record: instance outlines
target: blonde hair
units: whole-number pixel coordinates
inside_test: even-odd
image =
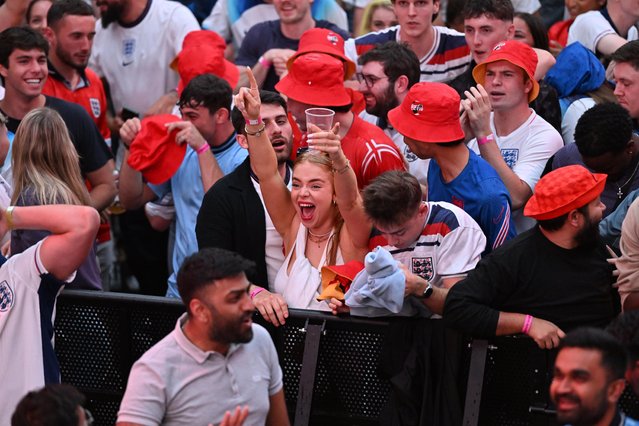
[[[337,252],[339,248],[340,236],[344,221],[337,206],[333,206],[333,234],[328,243],[328,249],[326,259],[327,265],[336,265]],[[307,151],[297,156],[292,169],[295,169],[299,164],[308,163],[316,165],[324,169],[332,175],[333,173],[333,165],[328,155],[320,152]]]
[[[393,6],[391,0],[372,0],[365,8],[363,12],[359,28],[357,32],[356,36],[360,36],[368,33],[372,31],[371,26],[372,17],[375,11],[379,8],[384,8],[394,12]]]
[[[12,159],[13,189],[12,204],[16,203],[21,196],[28,192],[32,194],[38,204],[60,204],[87,205],[91,204],[89,195],[81,175],[79,164],[79,157],[71,140],[65,123],[57,112],[49,108],[44,107],[35,109],[29,112],[20,123],[14,138],[12,149]]]

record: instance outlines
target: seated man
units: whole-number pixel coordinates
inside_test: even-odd
[[[625,347],[628,354],[629,360],[625,375],[627,384],[638,397],[639,395],[639,311],[625,312],[616,318],[606,327],[606,331],[615,337]]]
[[[632,121],[627,111],[618,104],[607,103],[594,106],[585,112],[579,120],[575,132],[575,143],[565,146],[554,155],[552,163],[552,169],[574,164],[584,165],[594,172],[609,175],[600,198],[605,205],[604,218],[613,212],[631,191],[639,188],[639,138],[632,134]]]
[[[557,420],[559,424],[588,425],[607,425],[636,426],[639,422],[627,416],[619,410],[618,403],[625,388],[625,375],[628,361],[628,357],[623,345],[607,332],[594,328],[582,328],[570,333],[561,341],[555,363],[552,381],[550,387],[550,395],[557,409]]]
[[[99,224],[99,216],[96,210],[88,206],[49,205],[26,207],[9,207],[0,211],[0,235],[4,235],[10,229],[34,229],[50,231],[52,234],[20,254],[4,259],[0,271],[0,359],[7,361],[0,364],[0,424],[9,426],[11,415],[20,399],[28,392],[41,387],[48,383],[60,383],[60,373],[53,347],[53,323],[57,296],[65,284],[73,280],[76,270],[85,259],[94,242]],[[18,362],[21,368],[15,368]]]
[[[254,267],[253,263],[232,252],[217,248],[207,248],[187,257],[179,270],[177,279],[179,292],[187,311],[178,319],[175,330],[145,353],[133,366],[118,415],[117,426],[173,424],[190,425],[218,424],[228,410],[247,405],[249,413],[246,424],[256,425],[285,426],[289,424],[284,397],[282,374],[273,342],[264,327],[252,323],[254,307],[248,293],[250,284],[244,273]]]
[[[414,85],[400,105],[389,112],[388,116],[390,124],[404,136],[404,141],[415,155],[421,159],[431,158],[428,173],[428,199],[432,201],[443,201],[451,203],[463,209],[479,224],[487,239],[485,254],[491,251],[516,235],[510,212],[510,197],[503,183],[493,168],[485,161],[468,149],[464,142],[464,133],[459,122],[459,95],[450,87],[441,83],[422,82]]]
[[[416,178],[407,172],[389,171],[376,178],[363,192],[364,210],[375,226],[370,244],[371,248],[382,246],[390,252],[395,260],[399,261],[406,277],[406,295],[413,295],[420,299],[430,312],[440,315],[447,292],[454,284],[464,278],[467,272],[473,269],[479,260],[486,244],[486,239],[481,229],[473,219],[460,208],[445,202],[423,202],[421,186]]]
[[[444,319],[452,327],[476,337],[484,337],[521,333],[529,334],[541,348],[552,348],[557,346],[564,333],[580,326],[606,326],[619,312],[619,300],[612,287],[613,280],[612,269],[606,259],[606,250],[598,240],[598,226],[604,207],[599,198],[605,184],[606,175],[592,174],[582,166],[574,165],[552,171],[540,180],[535,193],[527,203],[524,213],[538,221],[538,225],[509,242],[486,258],[462,281],[458,283],[449,291],[444,308]]]

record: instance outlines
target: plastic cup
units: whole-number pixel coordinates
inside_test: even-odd
[[[327,131],[331,130],[333,124],[333,120],[335,112],[329,109],[325,108],[310,108],[305,110],[306,118],[307,131],[309,131],[309,124],[312,124],[318,127],[323,131]]]

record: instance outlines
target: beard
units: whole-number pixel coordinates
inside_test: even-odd
[[[374,106],[367,110],[368,113],[377,116],[377,117],[386,119],[388,112],[399,105],[399,103],[395,95],[393,85],[389,84],[386,90],[383,95],[378,100],[377,98]]]
[[[56,56],[64,63],[80,72],[84,71],[88,64],[89,55],[87,55],[87,59],[83,63],[79,63],[75,62],[73,58],[69,53],[58,46],[56,46]]]
[[[247,343],[251,341],[253,337],[253,331],[251,326],[247,330],[243,330],[244,322],[247,318],[251,318],[253,314],[252,312],[247,313],[236,318],[225,318],[212,306],[208,306],[209,309],[215,319],[216,319],[208,331],[209,338],[214,341],[226,344],[239,343]]]
[[[119,4],[109,4],[107,10],[101,13],[101,24],[103,29],[105,29],[112,23],[117,21],[122,13],[123,9],[122,5],[118,3]]]
[[[575,412],[565,413],[557,412],[557,421],[561,424],[570,424],[573,426],[584,426],[596,424],[597,422],[601,420],[606,413],[608,406],[606,396],[606,389],[603,389],[597,398],[595,406],[586,406],[580,405],[580,409],[579,412]],[[578,397],[564,396],[564,398],[570,398],[579,402]]]
[[[578,233],[575,237],[575,241],[576,241],[579,247],[593,247],[599,244],[601,240],[599,232],[598,222],[593,221],[589,215],[586,215],[586,221],[585,225]]]

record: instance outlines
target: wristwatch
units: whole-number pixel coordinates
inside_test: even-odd
[[[433,292],[433,288],[430,282],[429,281],[425,281],[427,282],[427,285],[423,292],[418,298],[423,299],[427,299],[431,296]]]

